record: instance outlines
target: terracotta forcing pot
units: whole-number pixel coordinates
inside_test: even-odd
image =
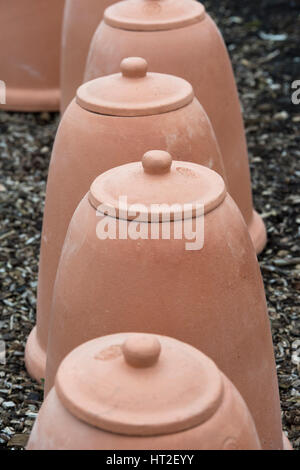
[[[132,331],[168,335],[190,344],[208,355],[234,384],[245,400],[255,421],[262,447],[266,449],[282,449],[281,417],[276,373],[270,329],[262,280],[255,252],[244,221],[235,203],[226,191],[224,182],[218,174],[205,167],[182,161],[173,161],[168,153],[159,151],[145,153],[142,161],[115,168],[99,176],[76,210],[69,227],[58,269],[53,298],[52,313],[47,355],[46,394],[51,389],[59,365],[66,355],[77,346],[96,337],[115,333]],[[140,204],[139,208],[132,208],[132,204]],[[138,215],[140,220],[131,220]]]
[[[0,0],[0,79],[6,83],[6,104],[1,104],[0,108],[15,111],[55,111],[59,109],[60,96],[59,81],[61,34],[64,0]]]
[[[105,11],[104,20],[97,29],[91,44],[85,77],[85,81],[102,76],[117,72],[122,58],[130,56],[142,56],[148,61],[149,70],[176,75],[185,79],[192,84],[196,96],[206,111],[211,121],[223,156],[230,194],[238,205],[245,219],[257,252],[261,252],[266,242],[266,230],[263,222],[253,208],[249,167],[246,141],[241,110],[237,90],[230,60],[221,35],[215,24],[206,12],[203,5],[193,0],[126,0],[113,5]]]
[[[128,333],[112,335],[85,343],[70,353],[59,368],[55,384],[43,405],[33,429],[28,445],[28,450],[79,450],[144,449],[255,450],[261,449],[254,423],[245,403],[237,390],[209,358],[191,346],[167,337]]]
[[[96,29],[103,17],[103,13],[106,8],[117,1],[112,0],[66,0],[64,16],[62,50],[61,75],[61,110],[62,114],[76,94],[77,89],[83,82],[85,66],[91,40]]]
[[[96,80],[81,87],[78,92],[77,99],[73,101],[63,116],[55,141],[49,172],[41,247],[37,310],[37,328],[33,330],[26,348],[26,363],[29,373],[38,380],[45,377],[46,353],[52,292],[59,258],[69,222],[76,208],[97,175],[115,166],[134,161],[140,161],[141,155],[154,147],[169,151],[178,159],[187,159],[211,167],[220,173],[224,174],[222,159],[211,125],[202,107],[194,97],[192,87],[185,81],[172,76],[151,73],[147,73],[147,63],[141,58],[132,58],[122,61],[121,67],[122,73]]]

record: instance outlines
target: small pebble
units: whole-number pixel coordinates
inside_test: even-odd
[[[4,402],[3,401],[2,406],[4,409],[8,409],[15,408],[16,404],[14,402],[10,401],[8,402]]]
[[[289,114],[285,111],[280,111],[282,112],[277,113],[273,116],[275,120],[279,121],[283,121],[288,119],[289,118]]]

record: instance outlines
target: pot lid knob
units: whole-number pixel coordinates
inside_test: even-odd
[[[156,364],[159,358],[161,350],[161,345],[159,340],[155,336],[138,334],[129,337],[125,342],[122,347],[123,354],[126,361],[129,365],[138,368],[145,368],[150,367]]]
[[[146,60],[142,58],[138,57],[129,57],[131,58],[127,58],[123,59],[120,66],[121,70],[123,76],[129,78],[142,78],[146,76],[148,68],[148,64]]]
[[[156,174],[156,175],[168,173],[171,169],[172,163],[172,157],[168,152],[159,150],[153,150],[144,154],[142,160],[142,164],[145,172],[149,174]]]

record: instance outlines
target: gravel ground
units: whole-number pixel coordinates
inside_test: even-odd
[[[232,58],[244,110],[256,208],[263,216],[268,228],[269,243],[260,260],[267,296],[275,350],[281,398],[283,426],[295,448],[300,449],[300,332],[299,309],[300,267],[300,207],[299,183],[300,171],[299,158],[300,154],[299,141],[300,106],[291,103],[291,83],[300,77],[300,3],[287,0],[253,0],[249,3],[230,0],[212,0],[204,3],[216,20],[224,36]],[[40,237],[47,173],[51,149],[58,122],[58,114],[35,114],[7,113],[0,111],[0,280],[1,284],[0,303],[0,339],[6,342],[7,363],[0,367],[0,449],[23,449],[42,400],[42,388],[29,378],[24,368],[24,347],[26,339],[35,321],[36,294]]]

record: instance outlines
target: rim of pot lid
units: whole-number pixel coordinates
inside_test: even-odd
[[[184,27],[199,22],[205,18],[205,7],[200,3],[194,0],[128,0],[114,4],[106,9],[104,16],[105,23],[113,27],[126,30],[139,31],[160,31],[174,29]]]
[[[100,429],[120,434],[143,436],[160,435],[178,432],[197,426],[209,420],[219,407],[223,399],[224,378],[214,362],[193,347],[171,338],[147,334],[124,333],[104,337],[90,341],[77,348],[64,359],[57,373],[55,387],[60,400],[67,410],[81,420]]]
[[[169,153],[159,150],[151,150],[144,155],[141,162],[136,162],[116,167],[102,174],[92,183],[89,194],[90,204],[100,213],[126,220],[137,219],[138,212],[138,221],[151,222],[189,219],[201,216],[213,210],[222,203],[226,195],[226,189],[224,181],[220,175],[208,168],[194,163],[179,161],[173,161]]]
[[[91,112],[100,114],[124,117],[142,116],[160,114],[176,110],[185,106],[192,102],[194,98],[194,92],[192,86],[185,80],[172,75],[153,73],[148,72],[148,64],[145,59],[138,57],[130,57],[122,60],[120,67],[120,73],[97,78],[82,85],[77,91],[76,102],[83,108]]]

